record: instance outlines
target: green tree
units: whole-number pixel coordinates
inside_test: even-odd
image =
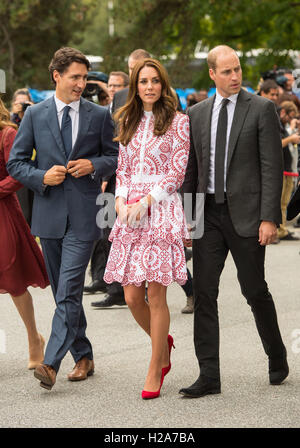
[[[39,88],[52,89],[47,68],[54,52],[59,48],[68,44],[75,33],[83,29],[88,25],[87,14],[96,4],[94,0],[66,0],[62,1],[54,0],[1,0],[0,5],[0,67],[7,72],[7,87],[10,92],[16,88],[26,85]]]
[[[126,22],[127,27],[113,37],[106,40],[103,54],[108,68],[114,59],[118,57],[121,61],[135,48],[145,48],[156,57],[165,60],[175,84],[182,85],[188,85],[192,82],[195,86],[208,85],[207,67],[202,72],[198,65],[194,70],[192,62],[197,43],[201,42],[203,50],[209,49],[218,44],[223,43],[231,46],[242,53],[242,61],[244,69],[244,76],[254,83],[258,80],[260,72],[270,69],[274,65],[292,65],[288,52],[289,49],[300,50],[300,2],[287,0],[125,0],[115,0],[115,21],[122,19]],[[246,53],[259,48],[264,50],[258,58],[246,58]],[[176,55],[176,62],[172,62],[171,55]]]

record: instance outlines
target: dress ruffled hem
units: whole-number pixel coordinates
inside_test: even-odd
[[[125,275],[123,276],[116,273],[112,274],[106,272],[103,278],[106,283],[110,284],[114,282],[119,282],[122,286],[133,285],[140,287],[144,281],[149,282],[147,283],[155,282],[159,283],[167,287],[171,284],[176,282],[180,285],[184,285],[187,280],[187,275],[180,277],[174,278],[173,276],[165,275],[157,275],[151,271],[143,276],[140,276],[139,280],[130,280],[129,276]]]

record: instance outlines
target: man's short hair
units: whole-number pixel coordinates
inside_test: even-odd
[[[280,109],[284,109],[286,113],[286,114],[290,114],[291,112],[295,112],[296,116],[298,114],[298,110],[294,102],[290,101],[285,101],[280,104]]]
[[[210,50],[207,56],[207,62],[209,69],[211,69],[215,72],[216,72],[217,64],[217,57],[222,53],[234,53],[237,55],[236,51],[232,48],[226,45],[219,45]]]
[[[109,77],[114,76],[118,76],[122,77],[124,86],[125,87],[129,85],[129,77],[125,72],[119,71],[109,72]]]
[[[274,80],[270,79],[269,79],[265,81],[264,81],[261,86],[260,91],[261,91],[267,94],[269,93],[271,89],[278,89],[279,86],[277,84]]]
[[[129,59],[130,58],[134,60],[139,60],[144,59],[151,58],[151,57],[150,53],[143,49],[136,49],[129,55]]]
[[[88,71],[90,68],[90,62],[82,52],[76,49],[69,47],[63,47],[56,51],[49,65],[49,71],[51,75],[51,78],[54,83],[53,74],[54,70],[58,71],[62,75],[68,68],[73,62],[75,62],[86,65]]]

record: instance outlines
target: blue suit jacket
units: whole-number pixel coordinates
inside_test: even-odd
[[[7,166],[8,172],[21,183],[34,191],[34,198],[32,218],[32,233],[43,238],[62,238],[65,232],[68,217],[75,234],[79,240],[88,241],[99,239],[100,231],[96,225],[96,215],[99,209],[96,203],[96,198],[100,191],[101,178],[113,174],[117,168],[118,144],[113,141],[114,128],[109,109],[99,106],[84,99],[80,99],[78,137],[68,158],[65,152],[58,121],[55,101],[53,97],[27,109],[15,139]],[[54,165],[67,165],[68,160],[87,158],[92,162],[95,169],[95,176],[87,175],[77,179],[67,174],[65,181],[61,185],[43,187],[44,173]],[[37,149],[36,162],[33,167],[30,160],[33,148]]]

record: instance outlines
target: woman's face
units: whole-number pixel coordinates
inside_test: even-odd
[[[138,78],[138,94],[140,98],[143,103],[144,109],[146,111],[151,111],[154,103],[159,100],[161,96],[162,86],[158,71],[154,67],[146,66],[140,70]]]

